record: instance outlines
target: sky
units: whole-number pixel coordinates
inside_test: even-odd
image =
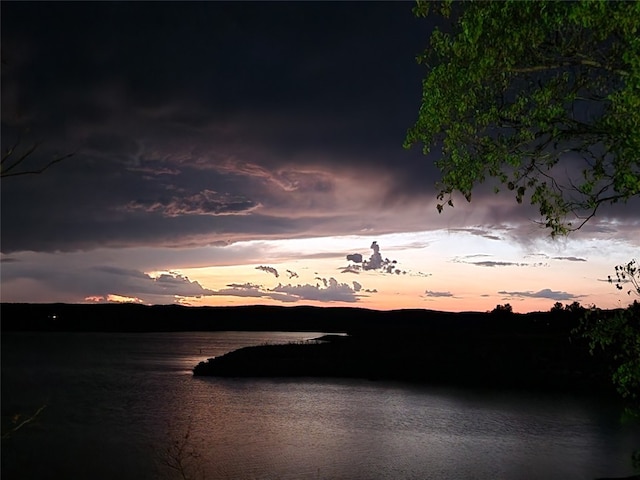
[[[508,302],[516,312],[547,310],[556,302],[615,307],[627,305],[630,299],[606,281],[616,266],[637,257],[640,246],[640,202],[603,209],[579,231],[554,241],[540,225],[537,210],[481,185],[470,203],[459,201],[439,214],[436,208],[437,157],[423,155],[420,148],[403,149],[404,134],[417,118],[426,70],[414,60],[427,46],[433,20],[414,18],[411,2],[300,2],[220,3],[80,2],[58,3],[2,2],[2,151],[15,146],[14,158],[37,145],[21,166],[36,170],[58,156],[74,154],[39,174],[3,178],[1,185],[1,302],[136,302],[148,304],[219,305],[350,306],[385,310],[415,308],[454,311],[486,311]]]

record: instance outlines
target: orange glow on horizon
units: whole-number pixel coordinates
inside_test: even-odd
[[[109,294],[105,296],[88,296],[84,298],[84,302],[97,303],[135,303],[144,304],[144,301],[136,297],[130,297],[122,295],[113,294]]]

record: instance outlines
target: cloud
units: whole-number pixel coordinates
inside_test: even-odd
[[[259,266],[254,268],[258,269],[256,270],[261,270],[265,272],[273,274],[277,279],[279,276],[278,270],[274,268],[269,266]]]
[[[346,255],[347,260],[355,262],[357,264],[341,268],[341,273],[359,273],[359,271],[366,271],[375,270],[398,275],[408,273],[396,268],[397,262],[396,260],[390,260],[387,258],[383,258],[380,252],[380,248],[377,241],[373,241],[370,247],[373,252],[367,261],[363,259],[363,255],[356,253]]]
[[[262,298],[266,298],[287,303],[303,301],[336,302],[342,302],[353,303],[358,301],[359,292],[375,293],[375,290],[364,289],[360,283],[354,282],[350,284],[338,282],[335,278],[318,278],[321,282],[314,285],[308,284],[279,284],[274,288],[266,289],[262,286],[250,283],[240,284],[236,283],[228,284],[226,288],[215,291],[211,295]]]
[[[487,267],[491,267],[512,266],[525,266],[528,264],[524,263],[509,262],[497,261],[481,261],[479,262],[465,262],[463,263],[468,263],[473,265]]]
[[[441,216],[435,212],[435,192],[428,187],[440,176],[430,157],[425,157],[418,147],[407,152],[400,147],[408,126],[414,121],[424,72],[416,66],[412,55],[400,56],[396,52],[410,52],[424,30],[402,3],[380,3],[363,17],[360,4],[251,4],[252,14],[247,15],[247,6],[230,2],[203,2],[177,6],[169,2],[153,6],[154,22],[147,22],[150,5],[136,2],[90,3],[80,23],[77,3],[53,2],[36,9],[27,3],[6,1],[2,9],[2,52],[13,56],[2,71],[2,144],[12,141],[5,128],[30,124],[33,135],[44,140],[32,160],[41,162],[57,151],[79,153],[42,175],[2,183],[2,249],[24,259],[34,252],[56,252],[57,265],[46,259],[49,269],[25,262],[3,263],[3,291],[19,292],[22,277],[35,284],[34,297],[48,291],[69,293],[73,302],[87,295],[125,295],[124,287],[149,290],[140,299],[172,302],[171,288],[198,294],[198,287],[177,278],[158,279],[89,269],[74,264],[76,252],[97,257],[85,265],[120,264],[142,272],[192,266],[277,264],[281,259],[245,248],[246,258],[231,248],[212,255],[205,246],[253,240],[304,238],[360,234],[375,235],[430,230],[452,231],[451,239],[467,241],[500,247],[494,240],[503,237],[504,245],[544,238],[549,233],[530,222],[540,216],[535,207],[515,205],[512,195],[494,196],[489,185],[475,189],[473,203],[460,202]],[[387,264],[376,242],[371,252],[351,253],[348,246],[331,247],[353,264],[338,271],[363,275],[350,277],[333,274],[342,280],[366,277],[365,273],[400,274],[408,265]],[[638,246],[638,199],[611,212],[625,223],[605,217],[606,205],[582,232],[613,232]],[[514,266],[519,257],[468,259],[486,267]],[[237,285],[227,288],[243,294],[274,298],[277,292]],[[260,69],[262,81],[256,87],[254,77],[236,75],[248,64]],[[181,264],[174,252],[194,250],[201,246],[199,256]],[[115,44],[107,17],[121,19]],[[50,24],[77,35],[50,35]],[[551,251],[558,255],[579,255],[586,250]],[[331,41],[317,43],[317,37],[331,30]],[[372,115],[370,98],[377,98],[376,109],[383,115]],[[46,52],[66,52],[62,63]],[[148,45],[158,45],[158,55],[148,55]],[[298,297],[281,294],[281,301],[297,301]],[[203,19],[212,19],[203,30],[197,27]],[[375,82],[358,82],[358,78],[376,78]],[[303,282],[290,274],[287,282]],[[325,78],[339,78],[345,81],[327,82]],[[326,251],[316,258],[334,256]],[[314,258],[301,252],[297,258]],[[18,274],[18,281],[5,281]]]
[[[105,296],[91,296],[85,297],[85,301],[93,303],[135,303],[142,304],[145,302],[141,299],[136,297],[130,297],[121,295],[109,294]]]
[[[462,228],[451,228],[447,231],[454,232],[459,232],[466,233],[488,239],[493,240],[497,240],[499,241],[505,239],[501,236],[496,234],[495,232],[498,231],[506,232],[510,230],[510,228],[505,226],[488,226],[484,227],[478,226]]]
[[[161,304],[180,303],[186,299],[202,297],[212,295],[213,291],[204,287],[198,282],[176,272],[164,272],[151,275],[138,270],[108,266],[96,266],[92,267],[53,272],[35,267],[30,271],[22,271],[21,278],[33,278],[44,288],[55,287],[56,295],[66,295],[60,300],[67,301],[123,301],[152,304]]]
[[[363,262],[363,270],[373,270],[378,269],[386,265],[380,253],[380,249],[376,241],[372,242],[370,249],[374,250],[368,261]]]
[[[150,213],[158,212],[167,217],[175,217],[183,215],[229,215],[246,214],[260,207],[260,204],[248,199],[228,194],[223,194],[210,190],[204,190],[200,192],[189,196],[174,196],[169,199],[147,200],[148,201],[138,200],[130,202],[123,208],[130,211],[141,210]]]
[[[258,291],[263,288],[262,285],[260,285],[254,284],[250,282],[247,282],[242,284],[236,283],[227,284],[227,287],[234,289],[245,290],[251,290]],[[222,290],[219,290],[215,292],[218,293]]]
[[[174,272],[166,272],[153,276],[140,271],[106,266],[93,267],[95,271],[101,272],[109,276],[117,276],[118,280],[112,280],[110,291],[96,292],[92,295],[104,296],[114,294],[130,297],[137,297],[142,299],[161,296],[167,300],[176,297],[200,297],[212,294],[212,290],[202,287],[198,281],[192,281],[187,277]]]
[[[10,141],[5,125],[28,125],[44,141],[34,160],[42,160],[55,150],[79,154],[36,179],[2,184],[2,251],[71,251],[104,247],[205,245],[209,242],[354,234],[366,230],[377,233],[460,228],[480,222],[496,226],[467,228],[467,234],[491,239],[512,236],[524,242],[531,236],[530,219],[539,217],[535,209],[516,205],[511,195],[494,197],[489,188],[475,190],[472,204],[459,203],[444,215],[436,215],[434,192],[427,188],[440,174],[416,147],[408,152],[399,147],[407,126],[413,123],[423,74],[410,56],[397,56],[398,51],[409,51],[423,32],[402,3],[382,2],[364,17],[358,5],[305,3],[304,8],[292,3],[252,5],[253,16],[232,2],[201,2],[178,8],[169,1],[153,8],[157,22],[146,26],[150,6],[138,2],[92,3],[82,23],[76,3],[54,2],[36,10],[21,2],[7,2],[3,9],[2,43],[12,57],[3,71],[3,142]],[[252,78],[233,74],[249,64],[258,66],[264,79],[256,89]],[[85,41],[72,43],[67,35],[49,35],[46,28],[54,22],[62,32],[80,30]],[[614,210],[632,220],[638,218],[637,202]],[[116,44],[103,18],[121,18]],[[616,226],[615,231],[636,239],[637,223]],[[66,62],[49,61],[48,51],[65,51]],[[202,18],[218,19],[216,27],[196,28]],[[378,98],[377,109],[394,115],[372,115],[370,98]],[[331,30],[332,42],[319,43],[313,39]],[[159,45],[162,55],[147,55],[147,44]],[[347,79],[343,82],[324,82],[325,76]],[[237,42],[241,31],[256,33]],[[66,65],[85,65],[80,74]],[[386,28],[366,28],[372,22]],[[377,82],[357,82],[364,76]]]
[[[354,266],[348,266],[344,267],[341,267],[340,270],[341,273],[349,273],[360,274],[360,270]]]
[[[447,292],[426,290],[424,293],[424,296],[429,297],[452,297],[454,296],[451,292],[447,291],[445,291]]]
[[[270,290],[270,292],[284,293],[290,296],[298,298],[298,300],[312,300],[324,302],[343,302],[352,303],[358,301],[356,293],[363,288],[357,281],[350,285],[346,283],[339,283],[334,277],[327,279],[322,279],[324,284],[309,285],[311,284],[297,285],[284,285],[280,284],[275,288]]]
[[[152,279],[155,285],[171,295],[186,296],[199,296],[211,294],[212,290],[208,289],[202,287],[199,282],[190,280],[185,276],[171,272],[169,273],[164,273]]]
[[[412,276],[423,277],[429,277],[433,275],[432,273],[426,273],[418,271],[418,272],[413,273],[409,274]]]
[[[489,257],[492,255],[480,254],[474,254],[472,255],[467,255],[463,257],[455,257],[451,262],[458,263],[463,263],[483,267],[498,267],[517,266],[521,267],[526,266],[531,265],[527,263],[522,263],[506,261],[493,261],[489,260],[477,261],[469,261],[468,259],[476,258],[481,257]]]
[[[563,300],[571,300],[576,299],[582,297],[581,295],[575,295],[567,292],[561,291],[556,291],[546,288],[548,289],[543,289],[536,292],[528,291],[499,291],[498,293],[502,295],[506,295],[510,297],[533,298],[543,298],[560,301]]]
[[[583,258],[579,257],[571,256],[555,256],[557,257],[552,257],[552,259],[557,260],[562,260],[576,262],[586,262],[587,260]]]
[[[212,295],[219,296],[229,296],[249,298],[268,298],[286,303],[298,301],[298,297],[294,296],[272,292],[268,290],[264,290],[262,286],[250,283],[241,284],[233,283],[227,285],[228,288],[221,289],[213,292]]]
[[[134,172],[139,172],[145,174],[156,176],[161,175],[178,175],[182,172],[177,169],[164,166],[153,166],[128,167],[128,170]]]
[[[525,258],[537,258],[548,259],[549,257],[550,256],[544,253],[531,253],[526,255],[525,254]]]
[[[356,263],[362,263],[363,259],[363,257],[361,254],[357,253],[353,254],[349,254],[345,257],[348,261],[352,261]]]

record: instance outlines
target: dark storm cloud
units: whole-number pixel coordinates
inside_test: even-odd
[[[165,272],[153,277],[139,270],[108,266],[80,267],[69,267],[65,269],[52,269],[46,265],[30,264],[16,269],[3,267],[3,291],[12,288],[11,283],[28,280],[51,292],[54,298],[58,298],[62,301],[80,302],[89,299],[94,301],[107,299],[112,295],[135,298],[145,303],[163,304],[176,302],[181,298],[197,298],[212,295],[213,291],[203,287],[199,282],[191,280],[187,277],[174,272]]]
[[[418,149],[402,150],[406,129],[417,119],[424,68],[415,64],[415,56],[426,46],[430,25],[413,17],[411,2],[159,2],[4,2],[2,6],[2,149],[20,137],[23,146],[42,141],[29,160],[38,166],[56,154],[77,153],[42,176],[4,181],[2,185],[2,252],[28,250],[50,252],[125,246],[192,246],[251,239],[353,234],[368,229],[376,234],[463,226],[470,223],[496,225],[529,224],[536,210],[479,190],[470,206],[462,202],[441,216],[435,216],[435,166]],[[492,239],[512,237],[524,242],[532,236],[527,229],[472,227],[468,233]],[[633,230],[617,224],[616,231],[631,237]]]
[[[106,274],[103,281],[107,286],[103,284],[102,291],[95,291],[89,295],[104,296],[111,294],[117,294],[138,297],[146,303],[151,303],[150,298],[164,297],[166,301],[172,301],[173,297],[199,297],[213,294],[212,290],[204,288],[196,281],[191,281],[187,277],[174,272],[162,273],[155,277],[136,270],[105,266],[93,268],[95,271]]]
[[[10,201],[3,203],[3,249],[72,250],[80,246],[73,238],[83,237],[81,249],[111,243],[124,245],[175,236],[175,227],[166,217],[197,214],[247,213],[260,204],[273,208],[290,206],[281,216],[295,219],[293,204],[333,213],[337,207],[324,201],[336,195],[338,186],[329,172],[349,166],[355,179],[365,166],[371,176],[385,177],[387,188],[379,194],[390,198],[416,188],[415,172],[401,171],[388,163],[389,156],[404,158],[405,168],[423,170],[426,164],[419,155],[400,149],[405,130],[415,115],[421,74],[413,59],[422,46],[424,27],[411,15],[411,5],[371,4],[365,8],[348,4],[221,3],[151,4],[121,3],[29,4],[3,3],[2,144],[29,127],[24,143],[36,138],[44,141],[34,157],[48,158],[52,152],[77,151],[74,161],[32,184],[24,182],[2,191]],[[259,219],[249,215],[240,222],[219,226],[233,237],[233,228],[268,235]],[[155,234],[143,239],[127,224],[147,212]],[[180,231],[189,239],[191,230],[216,232],[209,219],[199,219],[203,225]],[[291,192],[315,193],[306,206],[302,196],[287,196]],[[30,240],[55,225],[59,233]],[[7,215],[7,202],[16,213]],[[350,233],[335,227],[331,233]]]
[[[11,3],[3,5],[2,27],[3,47],[2,144],[28,126],[32,134],[22,141],[43,140],[32,161],[46,160],[55,152],[77,151],[75,158],[39,179],[3,185],[2,251],[30,250],[47,251],[89,249],[99,246],[204,244],[250,238],[353,233],[368,206],[387,201],[390,206],[417,186],[415,167],[422,172],[426,164],[418,154],[400,149],[405,130],[414,117],[420,86],[420,70],[413,61],[424,40],[424,27],[412,17],[410,5],[371,4],[366,7],[344,4],[247,4],[219,3],[155,4],[40,4],[36,7]],[[356,182],[372,182],[366,198],[352,188]],[[409,173],[389,164],[389,158],[401,158]],[[231,214],[244,214],[241,219],[217,218]],[[381,216],[380,225],[395,228]],[[353,211],[343,211],[344,204],[351,204]],[[252,214],[262,205],[262,215]]]
[[[581,295],[577,295],[562,291],[556,291],[546,288],[548,289],[543,289],[536,292],[528,291],[521,292],[517,291],[499,291],[498,293],[509,297],[532,298],[543,298],[560,301],[565,300],[572,300],[576,299],[581,298]]]
[[[174,217],[185,215],[226,215],[244,213],[248,213],[260,206],[249,199],[235,198],[227,194],[221,194],[217,192],[209,190],[204,190],[189,196],[172,196],[171,198],[155,201],[133,201],[126,205],[125,209],[133,211],[140,210],[153,213],[159,212],[165,216]]]

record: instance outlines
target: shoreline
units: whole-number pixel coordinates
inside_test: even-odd
[[[426,334],[416,331],[397,335],[325,336],[303,343],[245,347],[199,363],[193,369],[194,376],[243,377],[296,377],[354,378],[372,380],[387,380],[488,389],[511,389],[529,391],[553,391],[616,397],[616,393],[607,370],[598,358],[590,356],[585,346],[558,334],[479,333],[447,332]]]

